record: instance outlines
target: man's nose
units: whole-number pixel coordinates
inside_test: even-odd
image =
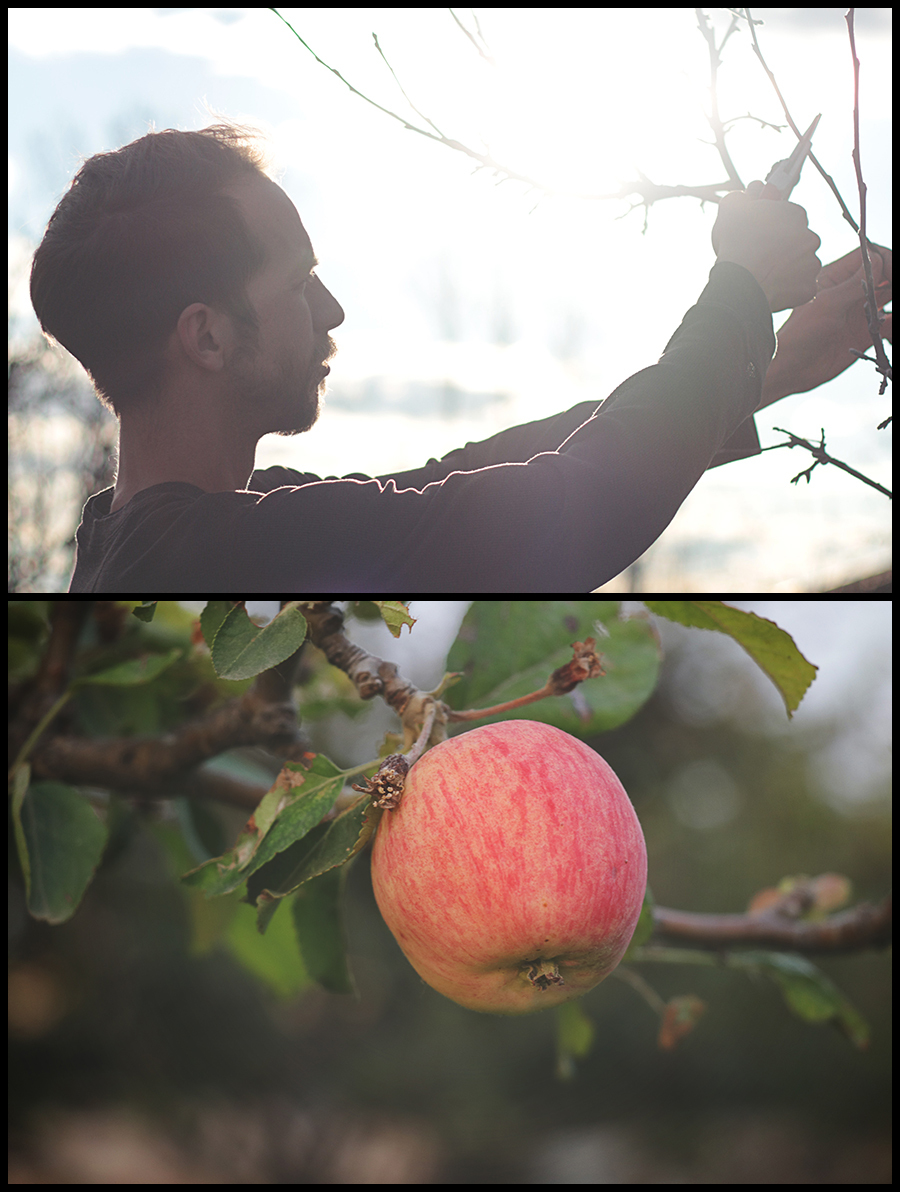
[[[314,319],[317,330],[330,330],[338,326],[344,321],[345,311],[317,276],[314,283],[314,296],[315,300],[314,313]]]

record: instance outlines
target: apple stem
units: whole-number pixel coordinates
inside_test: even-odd
[[[437,711],[437,704],[432,700],[425,713],[423,727],[416,741],[406,754],[393,754],[383,759],[373,778],[365,780],[363,785],[354,784],[352,789],[372,796],[373,805],[382,810],[394,810],[399,804],[404,790],[406,777],[410,768],[419,758],[425,749],[431,734]]]
[[[410,768],[416,762],[425,750],[430,739],[437,713],[437,703],[432,699],[426,706],[422,729],[413,746],[403,755]]]

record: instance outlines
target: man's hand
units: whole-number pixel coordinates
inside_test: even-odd
[[[858,359],[850,351],[865,351],[872,343],[864,310],[864,271],[860,248],[823,267],[818,279],[818,293],[812,302],[795,310],[777,334],[778,346],[764,383],[761,408],[789,394],[808,391],[836,377]],[[892,254],[890,249],[871,245],[870,254],[879,312],[892,298]],[[881,326],[882,338],[892,343],[892,314],[887,314]]]
[[[805,209],[781,200],[771,201],[764,195],[764,184],[756,180],[744,191],[731,192],[722,199],[712,235],[712,242],[719,261],[731,261],[747,268],[760,284],[773,312],[808,303],[816,294],[816,277],[822,265],[815,254],[821,242],[818,236],[808,228]]]

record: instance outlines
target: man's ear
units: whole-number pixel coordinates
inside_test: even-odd
[[[178,319],[177,330],[178,343],[182,351],[193,364],[209,371],[221,371],[225,365],[225,352],[231,333],[230,321],[227,316],[202,303],[194,303],[184,309]]]

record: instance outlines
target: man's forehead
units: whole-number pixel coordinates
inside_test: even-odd
[[[293,202],[280,186],[269,179],[263,177],[235,184],[228,189],[237,198],[254,233],[264,242],[269,263],[292,266],[303,263],[310,267],[314,256],[311,243]]]

